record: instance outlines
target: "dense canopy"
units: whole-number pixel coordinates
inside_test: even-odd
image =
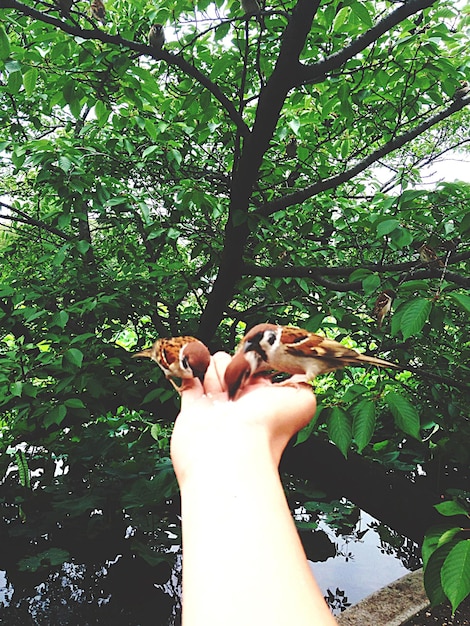
[[[410,368],[409,372],[386,372],[364,367],[327,375],[314,383],[320,400],[316,421],[300,435],[332,440],[345,455],[358,452],[392,468],[413,473],[428,462],[436,471],[436,494],[457,486],[446,475],[468,465],[469,298],[470,185],[463,182],[425,184],[419,170],[454,149],[469,150],[470,10],[452,1],[266,0],[257,15],[245,15],[238,1],[221,2],[172,0],[159,7],[144,0],[107,2],[104,23],[95,19],[87,1],[0,0],[0,243],[3,260],[0,271],[1,377],[0,399],[2,536],[15,537],[19,547],[9,566],[24,572],[59,566],[75,554],[65,537],[68,532],[88,544],[107,535],[109,543],[96,558],[112,558],[120,549],[152,564],[172,560],[166,531],[177,523],[176,489],[168,456],[168,440],[177,408],[175,393],[156,366],[131,360],[131,354],[161,336],[193,334],[215,349],[232,350],[247,328],[262,321],[301,326]],[[372,312],[377,299],[386,288],[396,293],[391,308],[380,329]],[[147,44],[150,24],[162,23],[166,40],[162,48]],[[127,527],[135,529],[125,542]]]

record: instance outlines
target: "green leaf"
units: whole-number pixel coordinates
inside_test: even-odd
[[[69,314],[65,311],[56,311],[52,317],[51,324],[53,326],[57,326],[63,329],[66,325],[69,319]]]
[[[435,606],[447,600],[442,587],[441,576],[441,572],[442,566],[446,558],[454,545],[448,544],[443,546],[434,552],[432,554],[424,566],[424,584],[426,592],[433,606]]]
[[[441,514],[445,516],[462,515],[468,515],[468,513],[464,506],[454,500],[450,500],[434,505],[437,511]]]
[[[18,472],[20,483],[23,487],[30,488],[30,472],[26,456],[23,450],[20,449],[15,452],[15,459],[17,464]]]
[[[150,146],[149,146],[143,151],[142,156],[144,159],[152,154],[156,152],[160,152],[161,151],[161,147],[158,145],[152,145]]]
[[[434,526],[427,531],[424,538],[422,548],[423,566],[426,568],[428,562],[435,551],[451,540],[455,533],[452,536],[452,531],[456,529],[458,532],[460,529],[455,527],[455,525],[448,523]]]
[[[33,67],[24,74],[23,78],[23,82],[27,96],[32,95],[35,90],[37,80],[38,76],[38,72],[37,68]]]
[[[422,329],[429,317],[432,307],[431,301],[425,298],[414,298],[411,302],[407,303],[403,309],[401,317],[401,329],[403,337],[405,340],[412,336],[417,335]]]
[[[393,231],[400,226],[400,222],[395,219],[388,219],[390,220],[385,220],[379,223],[377,227],[377,235],[380,237],[390,234]]]
[[[468,313],[470,313],[470,296],[464,294],[458,293],[452,293],[451,296],[454,301],[456,301],[459,306]]]
[[[49,411],[46,415],[43,421],[45,427],[47,428],[53,424],[60,425],[66,415],[66,407],[63,405],[58,405]]]
[[[14,94],[18,93],[23,83],[23,77],[20,71],[16,71],[9,74],[7,84],[7,88],[10,93]]]
[[[64,401],[64,405],[67,407],[72,408],[85,408],[83,401],[78,398],[69,398]]]
[[[420,422],[419,415],[413,405],[404,397],[395,392],[390,392],[386,394],[385,399],[389,408],[393,415],[397,426],[404,432],[420,440]]]
[[[3,26],[0,25],[0,59],[6,59],[9,57],[10,53],[10,48],[9,39],[3,27]]]
[[[340,30],[343,25],[347,20],[349,16],[350,12],[350,7],[346,6],[340,9],[336,15],[336,16],[333,22],[333,29],[336,31]]]
[[[107,121],[111,112],[104,102],[100,100],[98,100],[95,105],[95,113],[100,126],[103,126]]]
[[[47,568],[51,566],[56,566],[61,565],[70,558],[69,552],[60,548],[51,548],[46,551],[44,551],[34,556],[30,556],[20,559],[18,563],[19,570],[22,571],[34,572],[42,568]]]
[[[327,421],[328,435],[333,442],[340,450],[345,457],[347,457],[347,453],[352,441],[352,432],[351,421],[347,413],[342,408],[335,406],[332,410]]]
[[[58,159],[58,165],[60,169],[66,173],[71,169],[72,163],[70,159],[64,155],[60,155]]]
[[[442,567],[441,574],[442,587],[446,595],[452,603],[453,614],[459,605],[470,593],[470,538],[457,543],[451,550],[447,556]]]
[[[89,250],[91,246],[89,242],[85,240],[80,240],[76,242],[76,247],[80,254],[84,255]]]
[[[353,421],[353,437],[358,449],[359,454],[369,444],[375,428],[376,418],[376,404],[371,400],[365,399],[352,407]]]
[[[316,425],[319,417],[325,407],[325,406],[319,403],[315,414],[311,421],[303,428],[298,432],[295,444],[296,445],[300,444],[307,440],[308,440]]]
[[[78,368],[81,368],[83,360],[83,356],[84,356],[82,352],[76,348],[69,348],[64,354],[64,360],[65,360]]]
[[[21,381],[16,381],[11,384],[10,388],[10,392],[12,396],[17,397],[21,397],[22,394],[23,384]]]
[[[365,293],[368,294],[375,292],[381,283],[381,279],[379,275],[374,273],[370,275],[362,281],[362,285]]]
[[[363,23],[369,28],[372,27],[373,23],[370,15],[366,6],[364,2],[355,2],[350,5],[352,11],[359,19]]]

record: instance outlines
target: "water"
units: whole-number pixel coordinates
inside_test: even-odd
[[[308,561],[321,590],[335,613],[339,613],[350,605],[355,604],[379,589],[421,566],[418,545],[395,534],[365,512],[361,510],[358,522],[352,534],[344,536],[323,522],[319,523],[318,529],[325,533],[336,548],[335,555],[322,562]],[[383,535],[389,534],[390,538],[396,545],[384,542],[378,531]]]

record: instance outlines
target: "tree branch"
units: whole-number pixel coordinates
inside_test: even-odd
[[[241,275],[243,262],[242,257],[249,231],[247,218],[250,199],[264,155],[268,148],[286,98],[295,81],[296,74],[300,66],[299,58],[321,0],[298,0],[289,22],[284,32],[280,49],[276,64],[272,73],[260,95],[255,120],[252,131],[246,138],[237,168],[233,174],[228,221],[226,226],[224,247],[218,274],[201,317],[198,335],[203,341],[210,341],[223,315],[225,307],[233,293],[235,285]]]
[[[90,40],[97,40],[117,46],[121,46],[145,55],[151,56],[157,60],[163,60],[169,65],[176,66],[186,74],[192,77],[204,87],[219,101],[242,136],[247,137],[249,133],[249,129],[237,111],[234,105],[225,95],[217,85],[201,72],[182,57],[171,53],[163,49],[157,51],[148,45],[128,40],[118,35],[112,35],[99,29],[83,29],[69,24],[46,13],[41,12],[15,0],[0,0],[0,9],[11,8],[40,21],[50,24],[69,34]]]
[[[20,216],[21,216],[22,220],[21,221],[40,228],[49,232],[57,236],[66,241],[70,241],[74,240],[74,237],[65,233],[54,227],[47,224],[41,220],[39,220],[30,216],[26,213],[0,200],[0,205],[15,213]],[[16,220],[14,216],[3,215],[2,218],[7,218],[13,221]]]
[[[294,267],[276,266],[268,267],[245,263],[243,267],[243,275],[249,275],[273,278],[307,278],[320,285],[334,291],[342,292],[362,290],[362,281],[346,282],[333,282],[324,276],[347,277],[355,271],[361,269],[381,274],[400,272],[411,272],[403,281],[431,278],[441,278],[443,269],[428,267],[418,262],[411,261],[403,263],[385,265],[381,264],[367,264],[349,267],[330,267],[326,266],[306,267],[298,266]],[[470,278],[453,272],[445,271],[445,280],[466,288],[470,288]],[[456,263],[470,258],[470,251],[461,254],[452,256],[449,263]]]
[[[465,98],[454,101],[447,108],[421,123],[416,127],[391,140],[360,161],[351,168],[329,178],[322,180],[294,193],[284,196],[266,204],[256,211],[259,215],[266,217],[286,208],[300,203],[322,192],[336,187],[347,182],[385,156],[398,149],[446,118],[470,104],[470,95]]]
[[[360,36],[347,47],[319,62],[311,65],[302,65],[299,71],[299,84],[314,83],[322,82],[330,72],[343,66],[345,63],[378,39],[382,35],[391,29],[405,19],[417,12],[433,5],[437,0],[411,0],[406,2],[401,6],[379,22],[369,30]]]

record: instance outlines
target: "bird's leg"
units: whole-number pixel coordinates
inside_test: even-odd
[[[180,386],[177,385],[171,376],[168,376],[167,379],[172,385],[177,392],[177,393],[181,395],[181,392],[183,388],[183,384]]]
[[[295,374],[290,377],[278,383],[274,383],[277,385],[284,386],[291,386],[296,388],[300,388],[301,386],[307,384],[310,388],[309,382],[312,380],[305,374]]]

